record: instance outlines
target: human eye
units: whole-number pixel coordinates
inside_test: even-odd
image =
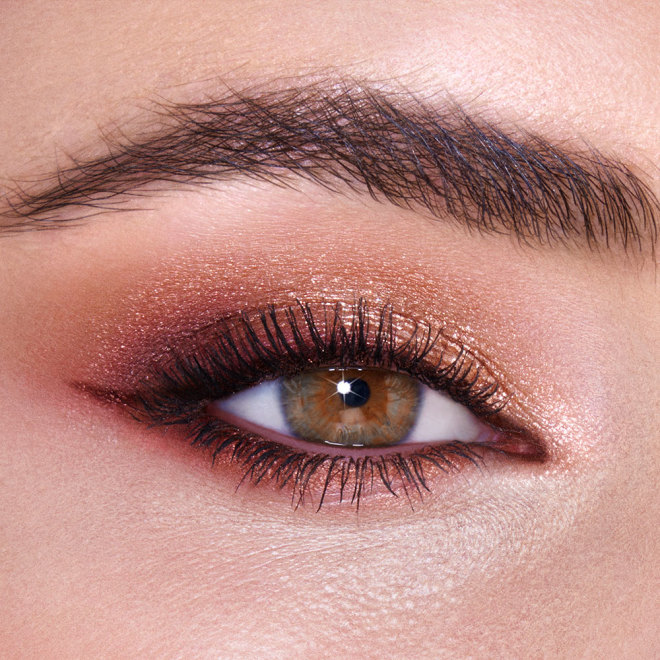
[[[213,403],[210,410],[222,419],[235,421],[238,426],[257,429],[264,435],[294,441],[300,439],[321,445],[326,451],[335,448],[340,450],[400,447],[410,444],[430,443],[443,441],[484,442],[489,435],[469,409],[442,392],[434,390],[404,373],[383,369],[364,367],[345,368],[328,367],[305,370],[294,376],[277,378]]]
[[[371,306],[364,298],[352,303],[306,303],[261,309],[228,316],[207,328],[190,346],[172,349],[164,362],[155,361],[131,391],[102,393],[104,397],[125,407],[138,422],[156,428],[177,427],[184,440],[208,453],[217,469],[234,472],[239,486],[247,483],[287,493],[295,507],[306,505],[319,509],[328,504],[359,506],[371,497],[391,496],[406,499],[414,508],[439,482],[473,467],[482,470],[492,459],[543,461],[544,447],[507,412],[510,397],[482,358],[441,328],[435,329],[395,311],[392,305]]]

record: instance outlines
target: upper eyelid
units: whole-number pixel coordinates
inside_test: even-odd
[[[472,118],[454,102],[436,108],[409,94],[379,91],[351,81],[336,81],[329,89],[312,84],[276,91],[261,90],[231,91],[217,101],[194,105],[161,105],[156,111],[168,128],[162,133],[107,145],[111,155],[61,170],[50,187],[34,195],[20,190],[8,200],[12,208],[5,213],[5,232],[52,226],[108,209],[121,209],[120,199],[143,184],[155,181],[186,182],[218,180],[239,174],[275,181],[294,175],[310,178],[334,190],[357,189],[400,206],[424,209],[441,218],[449,215],[484,232],[511,233],[528,244],[578,243],[593,249],[620,246],[633,252],[647,245],[653,252],[657,237],[657,215],[660,204],[646,184],[626,165],[589,148],[582,153],[564,150],[544,138],[528,134],[516,138],[496,126]],[[58,215],[59,209],[80,204],[79,213]]]
[[[148,352],[148,363],[160,369],[166,369],[177,356],[189,354],[212,343],[215,337],[245,323],[252,325],[264,315],[273,314],[279,317],[293,310],[312,310],[312,314],[334,314],[339,307],[345,323],[360,313],[371,314],[369,303],[363,298],[358,298],[349,304],[338,301],[328,300],[309,302],[297,299],[294,306],[283,304],[249,309],[237,314],[227,314],[192,330],[184,329],[176,335],[170,332],[166,346],[160,351],[154,351],[154,347],[150,346]],[[390,315],[401,337],[409,337],[415,329],[418,333],[430,332],[438,335],[438,345],[450,359],[461,353],[469,360],[479,364],[480,369],[492,380],[503,381],[502,376],[505,372],[495,356],[480,349],[475,340],[466,342],[464,333],[460,328],[456,328],[450,333],[446,325],[432,328],[422,320],[408,316],[391,304],[386,302],[379,307],[380,311],[368,319],[372,329],[382,314]],[[500,389],[504,397],[509,398],[512,394],[503,383]],[[132,356],[131,361],[133,365],[144,360]]]
[[[293,306],[271,307],[229,317],[218,323],[205,327],[205,332],[196,334],[194,343],[186,342],[183,346],[169,350],[160,358],[150,359],[145,369],[137,369],[132,378],[134,385],[125,387],[120,391],[83,383],[74,383],[75,387],[94,394],[109,401],[130,402],[143,384],[152,391],[161,374],[169,374],[167,390],[162,393],[165,398],[174,396],[172,389],[176,380],[183,396],[187,386],[180,376],[189,369],[196,370],[211,361],[228,359],[229,368],[239,373],[242,367],[232,361],[234,348],[240,362],[252,351],[272,350],[283,355],[295,353],[294,359],[300,362],[299,369],[311,366],[305,357],[313,347],[314,339],[308,343],[303,339],[297,349],[293,341],[286,347],[281,345],[281,337],[271,330],[261,331],[264,323],[271,324],[275,318],[280,335],[288,332],[291,337],[297,332],[305,333],[309,319],[319,324],[314,331],[321,331],[322,319],[334,316],[338,328],[349,328],[357,322],[365,332],[365,340],[371,347],[382,323],[383,341],[395,340],[390,349],[399,354],[409,351],[430,368],[439,369],[436,379],[444,378],[442,370],[460,370],[466,389],[471,379],[475,381],[468,389],[497,384],[495,391],[483,395],[484,412],[500,410],[514,398],[503,377],[504,370],[494,371],[496,363],[480,356],[473,348],[398,313],[388,304],[372,310],[364,299],[359,299],[350,305],[329,302],[312,304],[299,301]],[[224,397],[268,379],[279,377],[283,373],[274,370],[259,381],[242,382],[240,375],[230,388],[208,393],[209,398]],[[214,366],[203,366],[211,374],[220,368],[226,375],[226,368],[219,363]],[[347,356],[347,362],[354,364],[361,363],[358,350],[354,357]],[[191,388],[198,389],[199,378],[190,373]],[[395,368],[395,363],[380,365],[386,368]],[[318,361],[316,366],[327,366]],[[232,348],[232,342],[239,343]]]

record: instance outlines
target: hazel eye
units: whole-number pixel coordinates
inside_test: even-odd
[[[235,424],[259,428],[260,432],[272,432],[318,444],[351,448],[376,448],[396,445],[444,442],[478,442],[486,428],[467,408],[440,391],[436,391],[405,374],[379,368],[326,368],[306,370],[297,375],[269,381],[213,403],[210,411],[221,418],[230,417]]]

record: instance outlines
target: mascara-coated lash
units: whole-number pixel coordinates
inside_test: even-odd
[[[294,506],[311,502],[319,509],[331,497],[338,502],[347,501],[359,506],[365,495],[378,489],[394,496],[420,497],[430,489],[430,471],[446,473],[456,471],[465,465],[481,465],[486,451],[509,453],[529,459],[542,457],[540,445],[511,424],[501,422],[507,400],[498,383],[466,348],[446,339],[442,331],[402,318],[388,303],[373,310],[363,298],[352,304],[300,302],[281,308],[270,307],[224,319],[210,328],[193,351],[173,351],[166,365],[154,366],[131,393],[105,392],[104,398],[123,404],[137,420],[153,427],[178,426],[192,445],[208,449],[215,464],[224,461],[241,469],[240,483],[269,484],[280,490],[290,489]],[[456,442],[419,446],[380,455],[361,455],[356,451],[337,456],[310,446],[309,452],[216,418],[208,412],[210,403],[277,377],[294,375],[313,367],[381,367],[406,373],[433,389],[443,390],[493,428],[492,441],[478,445]]]

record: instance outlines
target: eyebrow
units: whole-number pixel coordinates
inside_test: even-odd
[[[294,188],[296,178],[311,180],[335,192],[356,191],[398,206],[450,219],[484,233],[513,234],[523,243],[534,245],[577,244],[595,251],[620,245],[627,251],[641,251],[648,245],[653,253],[657,239],[659,202],[647,184],[622,161],[602,154],[594,148],[566,149],[533,132],[517,130],[512,133],[466,112],[457,102],[429,103],[408,92],[383,91],[351,81],[328,84],[314,84],[269,90],[226,90],[219,98],[199,103],[156,103],[150,111],[155,129],[146,135],[102,140],[107,155],[87,160],[74,160],[51,176],[41,178],[38,192],[17,186],[5,196],[7,210],[0,214],[0,233],[57,228],[85,220],[100,212],[124,210],[129,199],[159,193],[144,186],[155,183],[206,184],[242,176]]]

